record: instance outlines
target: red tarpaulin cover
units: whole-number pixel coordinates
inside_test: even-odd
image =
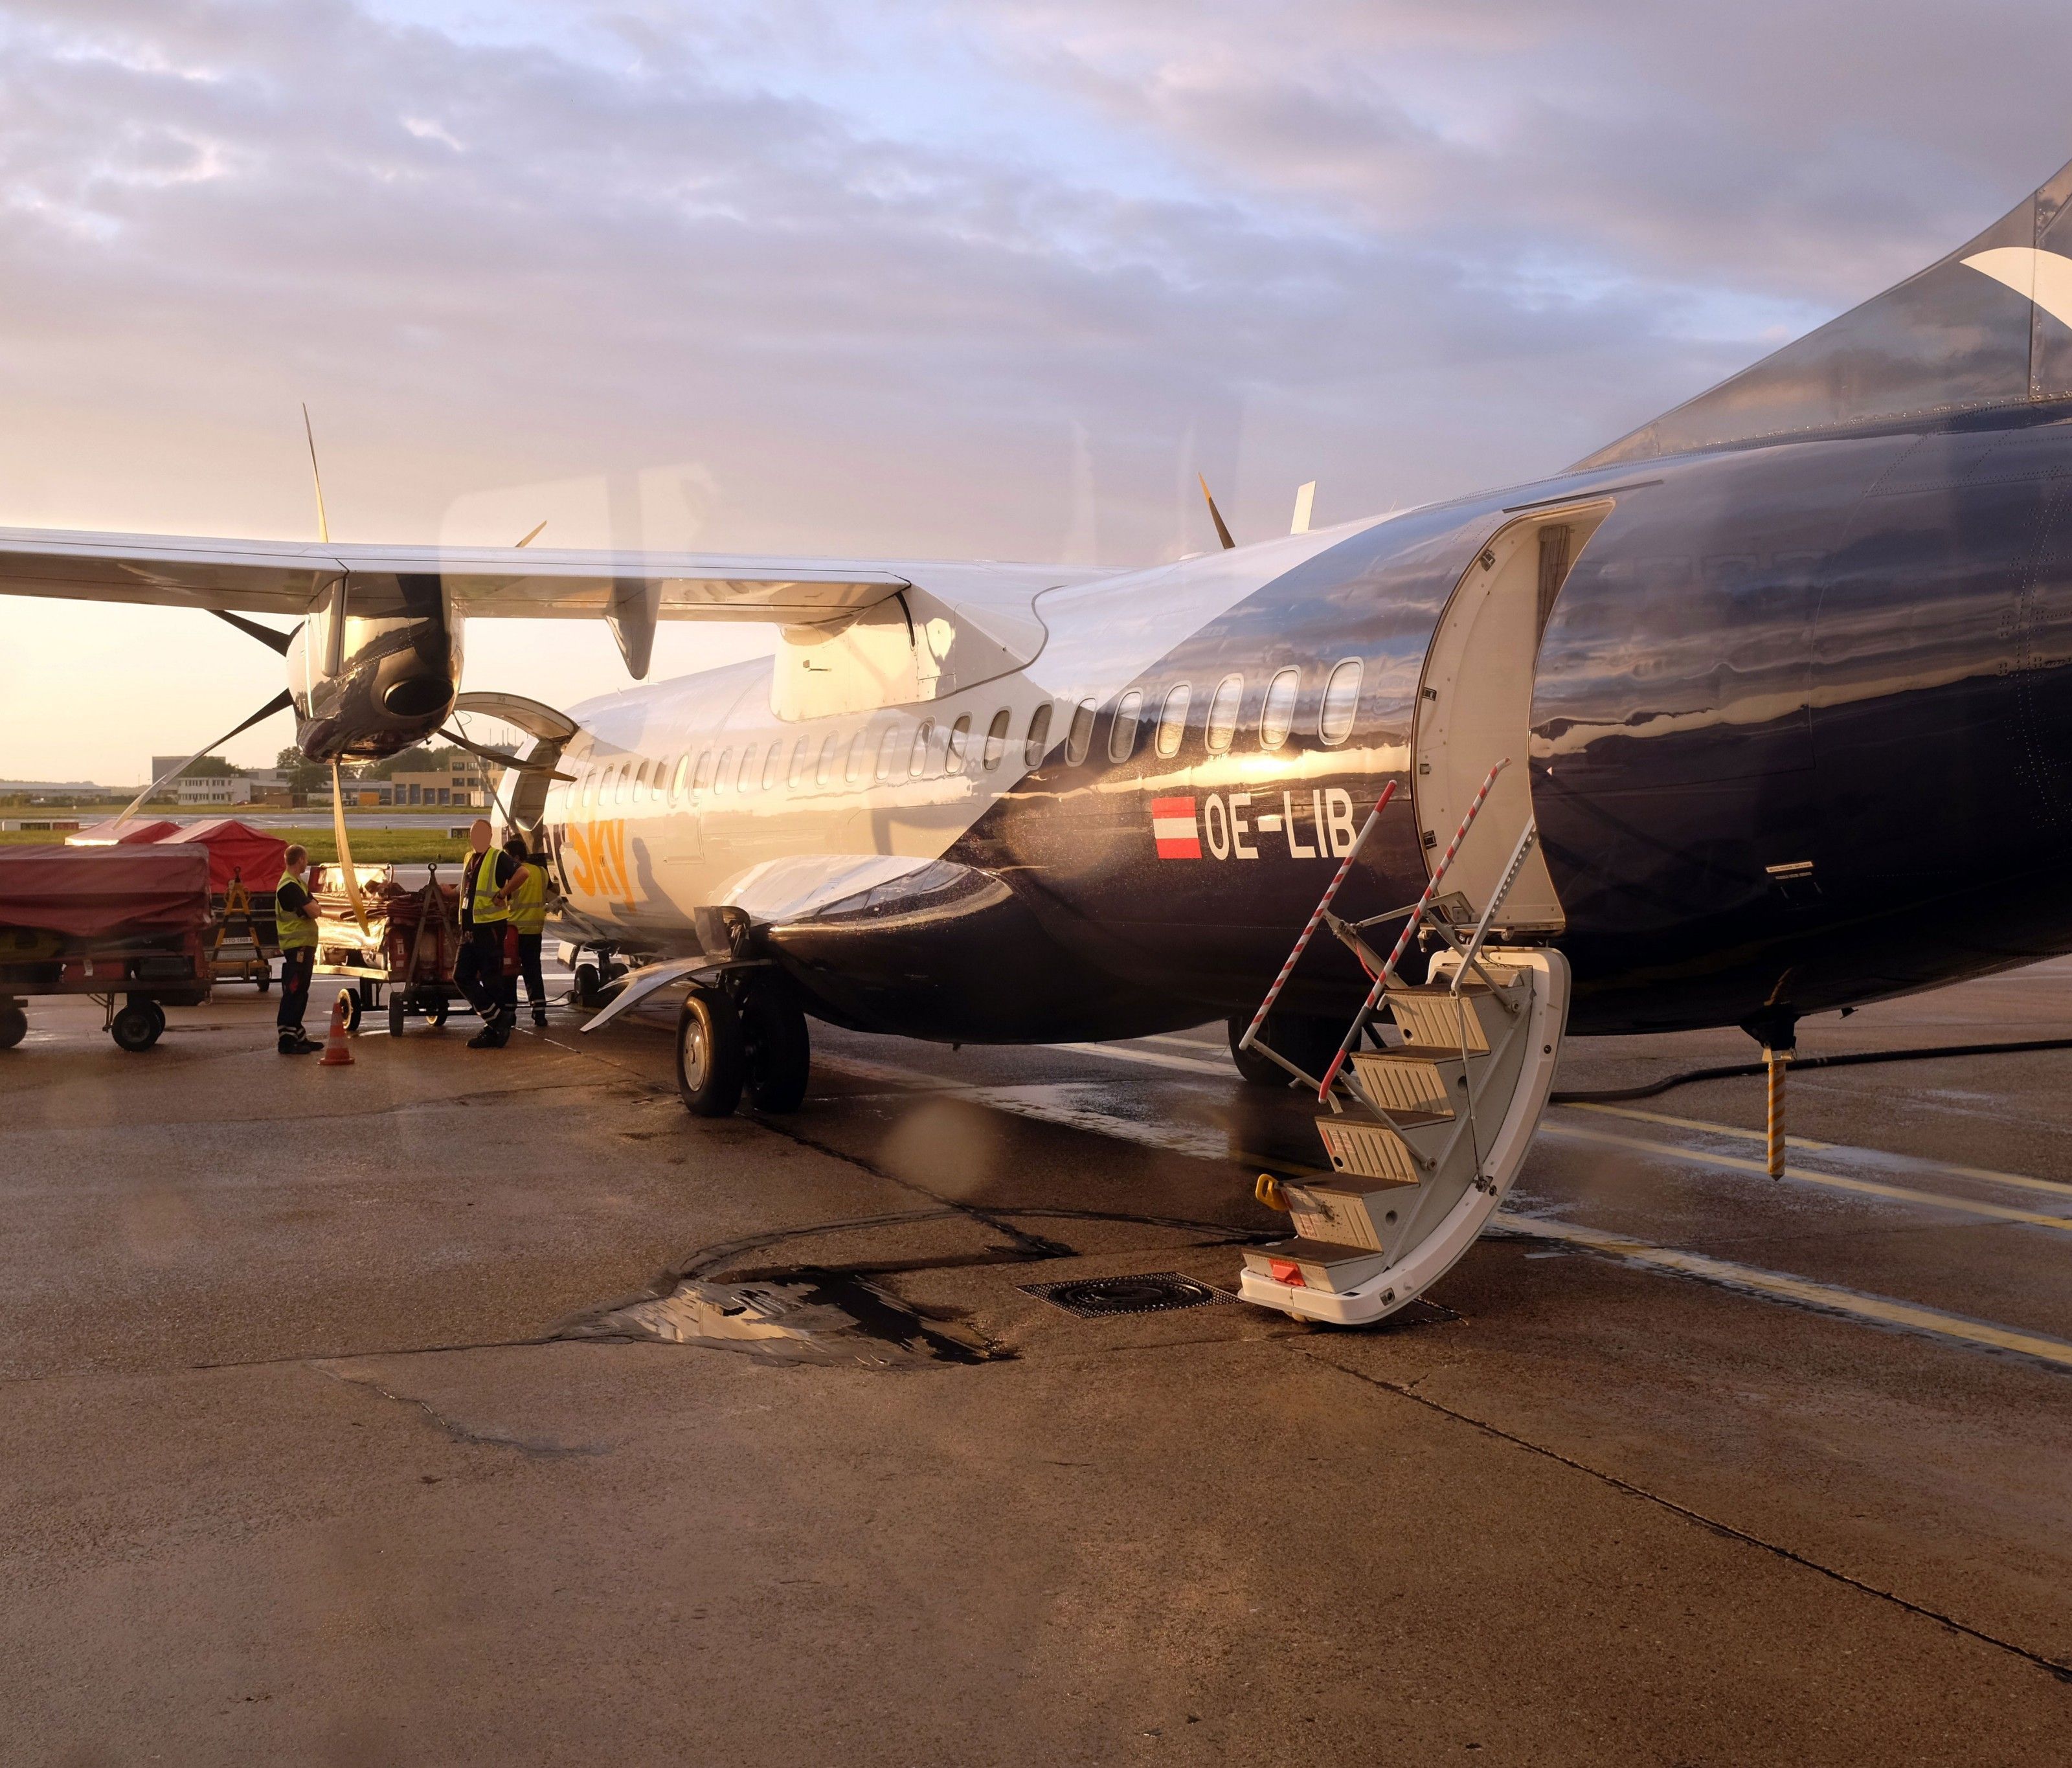
[[[155,820],[120,824],[116,819],[87,826],[66,836],[65,845],[71,846],[118,845],[138,845],[157,842],[178,830],[179,824],[166,820]]]
[[[156,934],[204,928],[209,921],[208,853],[199,847],[155,845],[72,848],[54,845],[0,849],[0,924],[90,938],[121,933]]]
[[[208,849],[211,892],[220,894],[227,891],[233,871],[240,873],[246,890],[255,894],[272,894],[283,872],[286,841],[233,817],[218,817],[193,824],[162,837],[163,845],[195,845]]]

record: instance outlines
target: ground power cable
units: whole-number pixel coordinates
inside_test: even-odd
[[[2072,1038],[2062,1038],[1934,1046],[1914,1049],[1844,1053],[1794,1058],[1790,1066],[1794,1072],[1812,1069],[1902,1063],[1910,1061],[2072,1049]],[[1550,1104],[1612,1104],[1644,1100],[1688,1084],[1712,1080],[1765,1075],[1766,1065],[1758,1061],[1692,1069],[1647,1083],[1626,1088],[1557,1092],[1549,1096]]]

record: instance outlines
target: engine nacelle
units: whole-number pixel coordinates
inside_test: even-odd
[[[298,742],[305,755],[316,762],[380,759],[430,738],[448,717],[457,693],[463,659],[462,616],[434,575],[353,576],[341,581],[294,636],[286,653],[290,689],[298,720]]]

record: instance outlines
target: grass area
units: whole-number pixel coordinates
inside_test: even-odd
[[[362,865],[460,861],[468,851],[465,837],[448,837],[442,828],[413,829],[354,828],[347,828],[355,864]],[[335,861],[337,857],[332,829],[327,824],[302,828],[282,828],[269,830],[285,841],[306,846],[313,861]],[[0,831],[0,846],[55,845],[64,841],[64,832]]]

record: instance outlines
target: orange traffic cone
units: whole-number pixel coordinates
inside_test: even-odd
[[[344,995],[342,990],[335,1004],[331,1022],[323,1053],[320,1059],[320,1066],[339,1066],[352,1064],[356,1060],[347,1042],[347,1005]]]

